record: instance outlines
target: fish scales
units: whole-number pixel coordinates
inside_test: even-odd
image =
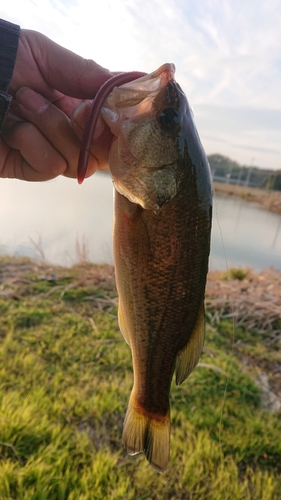
[[[200,141],[186,97],[174,78],[175,67],[171,64],[166,64],[154,72],[122,85],[127,76],[117,75],[111,82],[118,81],[121,86],[115,87],[104,103],[101,114],[115,137],[110,148],[109,163],[115,190],[114,227],[113,240],[116,282],[119,299],[118,317],[120,329],[132,352],[134,382],[124,423],[123,441],[130,455],[143,452],[151,465],[161,472],[168,466],[170,441],[170,413],[169,396],[172,377],[175,372],[177,385],[182,383],[192,371],[198,362],[204,342],[204,297],[209,254],[212,208],[212,191],[209,165]],[[82,153],[77,179],[81,182],[85,175],[85,157]],[[105,92],[110,86],[110,81],[97,104],[93,106],[92,113],[97,119],[98,109]],[[85,144],[89,146],[90,138],[86,137]]]
[[[120,309],[128,308],[133,311],[131,321],[124,329],[131,332],[134,339],[129,342],[133,351],[133,357],[136,399],[141,407],[152,413],[165,416],[169,408],[169,391],[177,354],[186,345],[195,325],[204,292],[205,282],[202,273],[202,263],[205,268],[208,254],[209,240],[206,230],[210,223],[204,212],[198,214],[196,199],[186,197],[186,189],[184,184],[179,194],[156,215],[152,212],[136,206],[119,193],[115,193],[115,207],[114,250]],[[181,243],[192,239],[193,245],[187,245]],[[192,211],[189,204],[193,204]]]

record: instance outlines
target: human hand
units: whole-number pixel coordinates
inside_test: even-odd
[[[36,181],[51,179],[61,174],[71,177],[76,177],[80,145],[80,140],[90,106],[88,99],[92,99],[102,83],[112,76],[110,72],[92,61],[86,60],[61,47],[39,33],[23,29],[20,36],[18,52],[12,79],[8,90],[14,97],[12,106],[4,125],[0,142],[0,176]],[[96,170],[108,168],[107,158],[112,136],[108,129],[100,119],[95,134],[92,151],[89,161],[88,176]]]

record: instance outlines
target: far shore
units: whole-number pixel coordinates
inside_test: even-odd
[[[218,182],[214,182],[213,184],[215,192],[220,194],[233,196],[245,199],[247,201],[259,203],[261,205],[266,209],[277,214],[281,214],[281,192],[257,188],[250,187]]]

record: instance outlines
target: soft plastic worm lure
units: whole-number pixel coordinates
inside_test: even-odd
[[[84,130],[82,140],[78,165],[77,178],[79,184],[82,184],[85,178],[87,171],[89,154],[93,135],[101,109],[105,100],[115,87],[123,85],[129,82],[146,75],[146,73],[138,72],[128,72],[126,73],[122,73],[115,75],[104,83],[97,93],[92,103],[90,112]]]

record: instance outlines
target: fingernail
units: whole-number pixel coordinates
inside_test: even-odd
[[[72,115],[72,121],[74,121],[76,125],[83,129],[85,128],[86,122],[90,112],[91,106],[90,102],[86,101],[76,107]],[[105,127],[103,120],[99,117],[94,131],[94,136],[95,138],[99,137],[102,133]]]
[[[48,107],[49,102],[43,97],[42,96],[31,89],[27,88],[22,88],[17,92],[16,97],[17,101],[26,109],[32,112],[41,113]]]

